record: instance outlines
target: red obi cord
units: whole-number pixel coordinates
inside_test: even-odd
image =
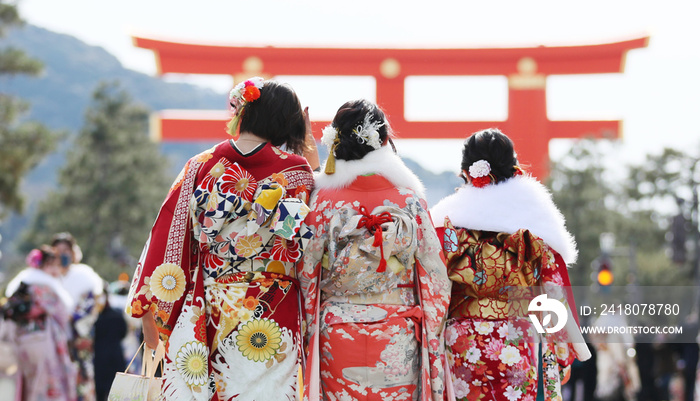
[[[383,246],[382,229],[381,225],[384,223],[392,222],[392,215],[388,212],[383,212],[377,215],[370,214],[365,207],[361,205],[360,208],[360,212],[362,216],[357,225],[358,229],[363,227],[367,228],[369,232],[374,234],[374,239],[373,246],[380,248],[380,261],[378,269],[377,267],[377,272],[382,272],[386,271],[386,260],[384,259]]]

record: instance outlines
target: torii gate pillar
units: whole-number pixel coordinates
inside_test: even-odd
[[[618,73],[623,71],[626,51],[647,46],[649,36],[621,42],[582,46],[479,49],[368,49],[346,48],[292,48],[221,46],[175,43],[135,37],[135,46],[153,50],[156,54],[159,73],[226,74],[235,77],[289,75],[328,76],[373,76],[376,81],[376,101],[386,112],[399,138],[465,138],[474,131],[497,126],[514,140],[519,159],[535,177],[543,178],[547,175],[549,141],[554,138],[578,138],[589,136],[600,138],[616,138],[620,136],[621,122],[616,120],[582,121],[552,121],[547,118],[546,95],[546,79],[548,75],[570,74]],[[404,111],[404,83],[407,76],[466,76],[470,75],[505,75],[508,79],[508,119],[504,121],[406,121]],[[223,111],[215,115],[204,115],[200,112],[162,111],[153,130],[159,139],[170,141],[217,140],[224,138],[226,115]],[[314,132],[318,135],[327,121],[314,121]]]

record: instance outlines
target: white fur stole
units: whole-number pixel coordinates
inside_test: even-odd
[[[321,169],[321,173],[315,175],[315,183],[316,189],[341,189],[350,185],[358,176],[375,173],[381,175],[391,182],[394,186],[409,188],[421,197],[425,197],[425,190],[423,185],[419,178],[406,166],[399,156],[394,153],[390,146],[384,146],[368,153],[361,159],[348,161],[337,159],[335,162],[335,173],[331,175],[324,174],[325,162]]]
[[[520,229],[527,229],[544,240],[550,247],[559,253],[568,265],[575,263],[578,254],[574,238],[566,229],[564,217],[554,203],[549,190],[534,178],[529,176],[517,176],[500,183],[479,188],[468,185],[460,187],[457,192],[444,198],[430,210],[435,227],[442,227],[447,215],[454,226],[484,231],[513,233]]]

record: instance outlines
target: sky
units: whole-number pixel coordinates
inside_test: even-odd
[[[668,146],[700,153],[700,129],[696,118],[700,113],[700,2],[694,0],[676,1],[593,1],[581,2],[505,0],[488,2],[467,0],[399,1],[382,0],[343,2],[320,0],[261,0],[244,2],[229,0],[200,0],[196,2],[177,0],[19,0],[20,14],[27,22],[53,31],[72,35],[91,45],[101,46],[118,58],[125,67],[152,75],[156,73],[155,57],[151,51],[134,47],[132,35],[173,41],[227,45],[265,46],[445,48],[513,47],[547,45],[558,46],[608,43],[650,35],[649,47],[629,51],[623,73],[576,76],[549,76],[547,83],[548,117],[553,120],[580,119],[623,119],[623,138],[612,146],[610,156],[613,162],[640,163],[647,153],[657,153]],[[431,77],[417,77],[406,80],[406,118],[436,120],[464,119],[475,120],[506,119],[507,85],[504,77],[450,77],[435,81],[446,88],[445,96],[426,103],[419,94]],[[374,80],[366,77],[340,78],[284,76],[277,79],[291,83],[314,118],[329,120],[343,101],[361,97],[374,99]],[[461,157],[459,140],[404,140],[397,143],[400,154],[414,159],[433,172],[457,171]],[[170,81],[189,82],[213,88],[225,97],[232,84],[230,77],[179,76],[171,75],[162,78]],[[560,157],[570,145],[570,141],[554,140],[549,146],[553,158]]]

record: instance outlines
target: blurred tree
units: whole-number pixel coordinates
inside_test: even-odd
[[[148,139],[148,110],[133,103],[128,95],[115,84],[101,84],[94,93],[93,100],[86,113],[85,125],[78,135],[74,146],[68,154],[66,163],[59,173],[59,187],[54,193],[50,193],[40,204],[37,217],[26,236],[27,244],[44,243],[56,232],[69,231],[74,235],[83,250],[84,260],[106,279],[115,280],[121,272],[132,273],[138,256],[147,238],[159,207],[166,194],[169,183],[166,177],[167,160],[160,152],[156,144]]]
[[[654,210],[657,219],[669,229],[666,237],[670,256],[677,263],[684,267],[689,276],[696,277],[700,266],[700,253],[697,248],[700,240],[698,230],[700,222],[698,216],[698,181],[700,181],[700,157],[677,149],[665,148],[660,154],[648,156],[647,160],[639,165],[632,166],[630,170],[630,177],[624,188],[627,194],[634,202],[634,207],[639,210]],[[693,259],[686,258],[686,251],[689,244],[692,250]]]
[[[658,257],[652,256],[663,252],[664,240],[664,231],[654,219],[652,210],[631,207],[630,200],[621,188],[620,181],[624,181],[624,167],[617,163],[611,168],[607,167],[610,155],[615,151],[606,152],[603,148],[604,141],[585,139],[576,142],[565,156],[553,163],[548,181],[555,202],[565,216],[567,228],[574,236],[578,244],[579,256],[577,263],[570,271],[572,286],[586,286],[591,284],[592,263],[600,254],[600,233],[614,233],[618,248],[627,248],[633,243],[637,253],[638,274],[648,270],[648,260],[658,261]],[[623,285],[627,283],[626,277],[631,262],[626,253],[622,252],[613,258],[612,263],[616,278],[615,285]],[[649,277],[637,277],[638,282],[646,281]],[[666,275],[670,279],[674,279],[672,275]]]
[[[27,103],[6,94],[0,93],[0,172],[0,219],[4,217],[10,212],[23,212],[24,200],[20,190],[20,184],[25,174],[38,164],[43,158],[55,148],[59,134],[51,131],[40,123],[28,121],[22,121],[22,117],[27,113],[29,107]],[[41,72],[42,67],[41,62],[28,56],[20,49],[9,47],[3,47],[0,51],[0,80],[7,80],[18,74],[36,76]],[[22,26],[23,22],[18,13],[16,6],[0,0],[0,37],[4,36],[8,29]]]

